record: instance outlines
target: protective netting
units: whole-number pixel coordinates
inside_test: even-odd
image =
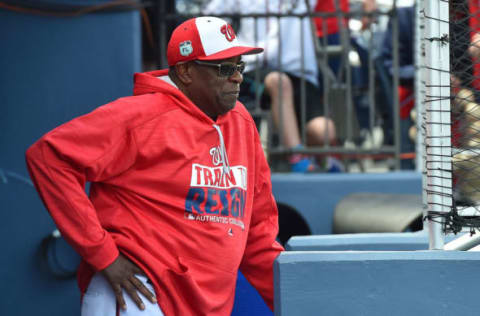
[[[480,111],[478,90],[480,86],[480,45],[479,40],[480,30],[478,1],[462,1],[456,0],[450,2],[450,23],[451,27],[450,34],[451,42],[450,49],[451,59],[452,95],[452,137],[454,181],[454,197],[458,208],[472,207],[478,210],[480,200]]]
[[[431,76],[426,76],[425,83],[427,91],[437,91],[425,96],[424,124],[425,129],[426,171],[427,176],[426,195],[436,195],[437,198],[428,199],[429,220],[442,222],[444,233],[453,232],[455,233],[467,228],[472,232],[480,227],[480,96],[478,92],[480,87],[480,9],[478,0],[458,0],[440,1],[432,6],[448,8],[448,16],[443,17],[428,8],[435,1],[427,1],[426,10],[420,12],[424,15],[426,25],[442,24],[448,25],[448,32],[428,32],[428,26],[423,41],[423,45],[440,49],[442,45],[448,47],[449,69],[445,69],[445,59],[434,60],[435,54],[425,57],[429,59]],[[447,70],[449,75],[449,91],[445,92],[445,80],[439,82],[434,80],[435,74]],[[435,133],[431,131],[447,126],[447,121],[450,126],[450,143],[437,141],[446,135],[445,130]],[[441,118],[446,108],[439,104],[448,100],[450,122],[444,119],[439,121],[431,117]],[[444,161],[449,154],[447,146],[450,146],[451,166],[445,165]],[[438,151],[432,150],[433,140],[437,140],[436,145],[444,150]],[[442,165],[428,163],[442,160]]]

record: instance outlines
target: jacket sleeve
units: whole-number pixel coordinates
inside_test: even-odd
[[[30,147],[26,153],[26,160],[29,173],[42,200],[62,234],[66,239],[83,258],[97,270],[102,270],[114,261],[119,253],[114,241],[107,231],[102,228],[94,208],[85,191],[85,185],[87,181],[95,182],[105,180],[126,170],[133,164],[136,154],[136,147],[133,135],[120,122],[120,114],[113,114],[119,111],[109,111],[109,104],[65,124],[48,133]]]
[[[278,231],[278,213],[276,203],[273,196],[270,175],[270,170],[263,153],[257,132],[256,134],[256,179],[251,223],[244,256],[240,266],[240,269],[247,279],[258,291],[269,307],[273,310],[273,263],[279,253],[285,249],[276,241]]]

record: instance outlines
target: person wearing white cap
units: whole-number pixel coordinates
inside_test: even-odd
[[[199,17],[184,22],[174,30],[167,48],[168,69],[135,74],[134,95],[116,100],[58,127],[45,135],[27,150],[26,157],[29,172],[42,199],[62,234],[83,258],[78,274],[79,285],[82,293],[82,315],[149,315],[229,315],[233,306],[236,278],[239,268],[273,310],[273,261],[284,248],[275,241],[278,231],[277,207],[271,191],[270,173],[253,119],[237,98],[244,68],[241,55],[261,53],[263,48],[240,46],[231,26],[221,19],[212,17]],[[85,193],[84,188],[87,181],[91,183],[89,197]]]

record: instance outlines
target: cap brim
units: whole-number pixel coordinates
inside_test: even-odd
[[[219,52],[211,55],[207,56],[198,57],[198,60],[217,60],[226,59],[242,55],[247,55],[263,53],[264,49],[259,47],[255,47],[237,46],[238,47],[233,47]]]

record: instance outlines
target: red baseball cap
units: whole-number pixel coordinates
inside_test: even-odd
[[[173,32],[167,47],[167,57],[168,65],[172,66],[182,62],[194,60],[215,60],[226,59],[240,55],[255,54],[263,52],[263,48],[256,47],[240,46],[234,30],[225,20],[215,17],[197,17],[186,21],[179,25]]]

